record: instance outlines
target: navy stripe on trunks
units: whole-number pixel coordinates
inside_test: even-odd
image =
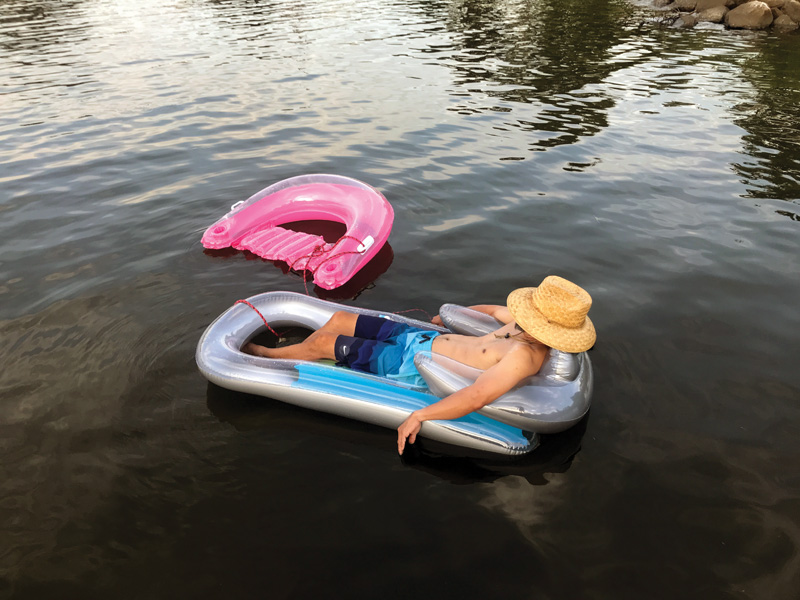
[[[356,322],[354,336],[338,336],[335,343],[335,356],[337,364],[354,369],[401,380],[418,385],[424,385],[424,381],[413,366],[413,357],[417,352],[430,349],[437,332],[410,326],[384,318],[365,315],[359,315]]]

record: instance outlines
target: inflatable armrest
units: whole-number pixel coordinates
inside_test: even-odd
[[[485,335],[503,326],[503,323],[486,314],[460,305],[447,303],[441,306],[439,314],[445,326],[453,332],[458,334],[478,336]]]

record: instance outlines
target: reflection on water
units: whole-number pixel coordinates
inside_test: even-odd
[[[742,64],[743,72],[754,88],[752,98],[734,107],[737,123],[748,132],[743,138],[744,146],[743,159],[734,165],[734,169],[747,182],[748,196],[755,198],[787,200],[787,205],[776,209],[776,213],[799,221],[797,204],[800,199],[800,103],[800,86],[798,82],[798,65],[800,61],[800,50],[794,38],[780,38],[769,44],[764,44],[761,49]]]
[[[791,598],[798,588],[800,423],[796,299],[800,293],[797,247],[800,194],[800,84],[798,36],[659,28],[643,10],[620,0],[397,0],[54,1],[0,2],[0,295],[0,515],[5,526],[0,546],[0,597],[207,597],[224,585],[233,597],[323,598],[347,576],[348,598],[408,597],[408,580],[442,597],[498,596],[673,598],[677,596]],[[556,272],[591,290],[599,339],[592,356],[597,381],[591,417],[517,462],[467,457],[423,441],[405,458],[396,457],[393,432],[218,389],[201,378],[194,363],[194,346],[207,324],[239,298],[281,288],[382,310],[435,312],[440,303],[502,302],[510,290]],[[337,173],[367,181],[387,195],[397,215],[390,242],[349,287],[325,293],[280,265],[242,254],[205,253],[199,237],[221,210],[272,182],[313,171]]]
[[[621,66],[613,50],[619,39],[625,35],[629,8],[624,2],[591,1],[585,2],[486,2],[463,0],[451,13],[448,29],[456,33],[454,48],[431,47],[427,51],[453,68],[456,83],[470,92],[459,94],[464,99],[450,109],[466,116],[484,112],[515,113],[520,103],[533,113],[509,119],[495,128],[499,135],[515,127],[526,133],[538,132],[527,146],[531,150],[543,150],[549,147],[576,143],[580,136],[592,135],[608,125],[606,112],[614,103],[614,96],[594,87]],[[528,153],[524,152],[517,158],[524,159]],[[484,95],[487,101],[477,100]]]

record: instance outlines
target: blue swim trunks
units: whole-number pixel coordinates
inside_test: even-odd
[[[438,332],[414,327],[384,318],[365,315],[359,315],[355,328],[354,337],[341,335],[337,337],[335,344],[335,355],[337,364],[418,386],[427,386],[414,365],[414,355],[418,352],[431,350],[433,339],[438,336]]]

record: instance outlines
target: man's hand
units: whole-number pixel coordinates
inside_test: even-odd
[[[438,315],[437,315],[432,318],[431,323],[438,326],[443,326],[443,322],[440,316]]]
[[[398,428],[398,451],[400,455],[402,455],[406,444],[406,440],[408,437],[408,443],[412,444],[415,442],[417,433],[420,431],[422,422],[413,412]]]

